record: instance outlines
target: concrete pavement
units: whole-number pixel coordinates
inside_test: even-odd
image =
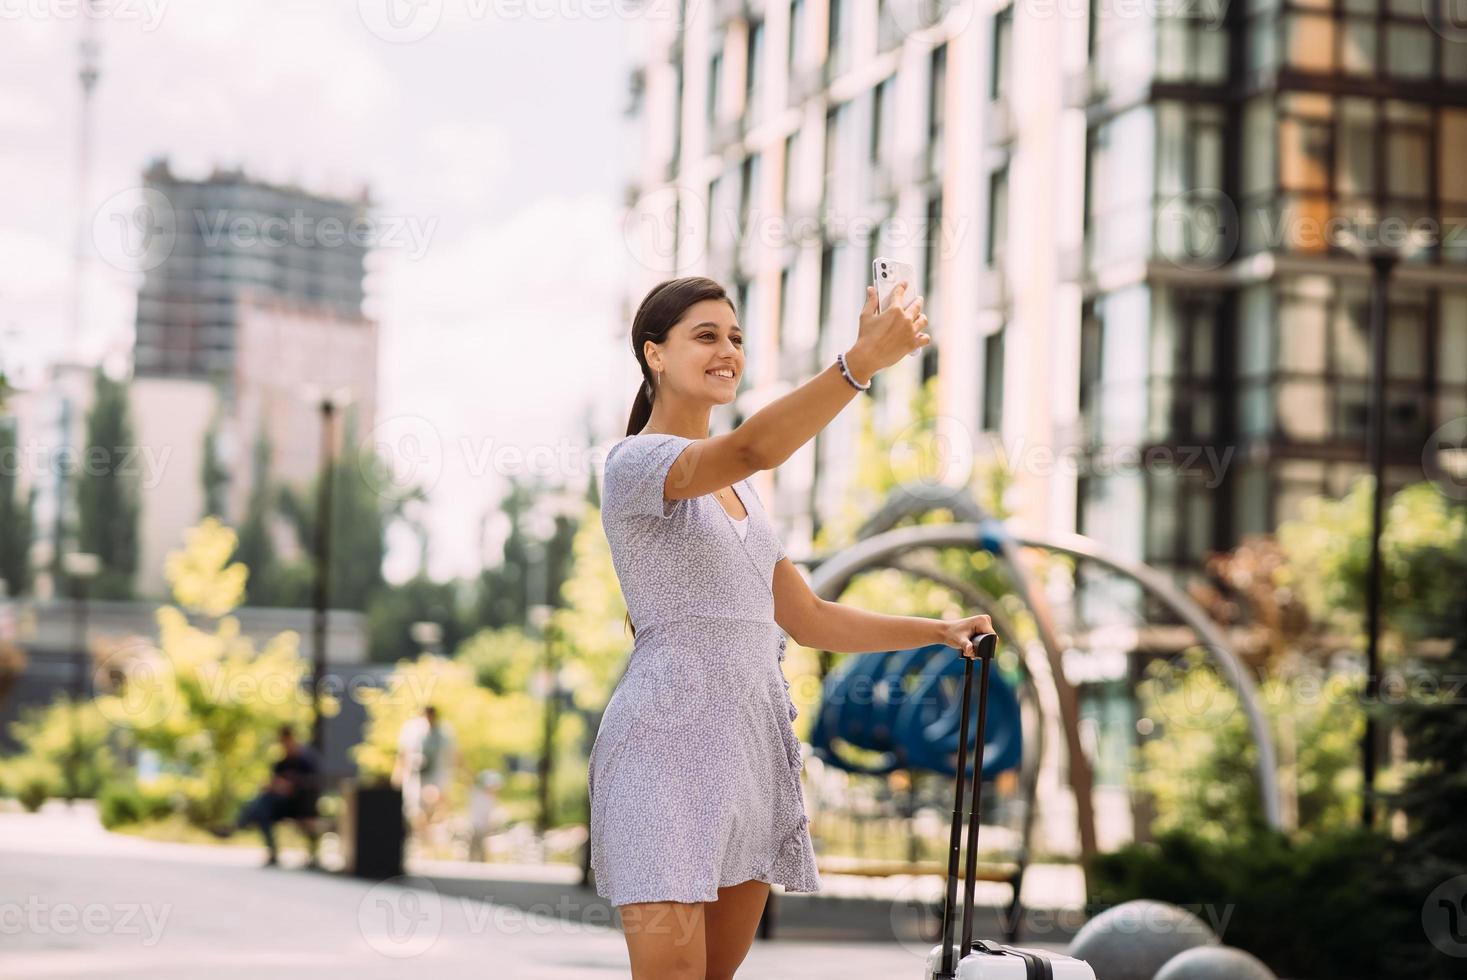
[[[505,893],[511,900],[486,901],[419,876],[379,883],[292,868],[260,868],[262,853],[253,849],[164,844],[105,832],[90,812],[52,803],[40,815],[0,812],[0,976],[16,980],[108,977],[123,980],[243,980],[289,973],[319,980],[372,980],[429,973],[438,980],[465,978],[566,978],[628,975],[624,939],[599,905],[560,889],[561,908]],[[920,976],[925,943],[789,941],[757,941],[739,975],[776,980],[798,977],[883,978]]]

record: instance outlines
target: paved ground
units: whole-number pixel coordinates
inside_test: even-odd
[[[251,849],[159,844],[104,832],[89,813],[72,814],[54,804],[39,816],[0,812],[0,975],[10,980],[110,977],[120,980],[244,980],[288,973],[323,980],[358,980],[426,974],[440,980],[462,978],[565,978],[627,975],[625,944],[614,923],[599,923],[595,908],[570,909],[492,902],[452,893],[421,877],[376,884],[324,873],[257,867],[261,854]],[[757,941],[740,975],[761,978],[893,978],[921,976],[923,947],[905,942],[838,942]]]

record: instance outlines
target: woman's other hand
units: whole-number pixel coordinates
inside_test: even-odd
[[[963,657],[972,659],[977,657],[976,648],[971,639],[974,634],[993,633],[992,621],[988,615],[978,615],[957,620],[943,621],[940,642],[958,650]]]

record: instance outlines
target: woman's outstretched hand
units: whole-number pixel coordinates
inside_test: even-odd
[[[860,313],[857,340],[846,356],[848,366],[859,382],[865,383],[878,371],[898,363],[905,355],[930,343],[930,336],[924,332],[929,320],[922,311],[924,297],[920,296],[910,302],[906,300],[908,283],[904,280],[893,289],[891,307],[878,313],[878,295],[875,286],[867,286],[866,302]]]
[[[976,648],[971,639],[974,634],[993,632],[992,621],[988,615],[978,615],[957,620],[943,621],[941,642],[958,650],[963,657],[972,659],[977,656]]]

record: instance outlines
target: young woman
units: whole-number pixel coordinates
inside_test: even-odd
[[[792,723],[797,714],[782,672],[786,633],[803,646],[840,653],[894,650],[939,642],[973,657],[971,635],[992,630],[987,615],[949,621],[878,614],[819,599],[789,560],[748,476],[781,464],[825,427],[877,373],[929,342],[921,296],[905,307],[905,282],[888,311],[878,313],[875,289],[869,287],[855,343],[819,375],[760,410],[731,433],[709,436],[710,409],[734,401],[745,360],[739,313],[718,283],[699,276],[660,283],[643,298],[631,328],[632,347],[643,376],[625,437],[610,448],[605,461],[602,519],[635,639],[629,665],[607,706],[589,758],[591,861],[599,894],[619,908],[635,979],[731,978],[749,950],[772,882],[798,893],[820,888],[800,783],[802,759]]]

